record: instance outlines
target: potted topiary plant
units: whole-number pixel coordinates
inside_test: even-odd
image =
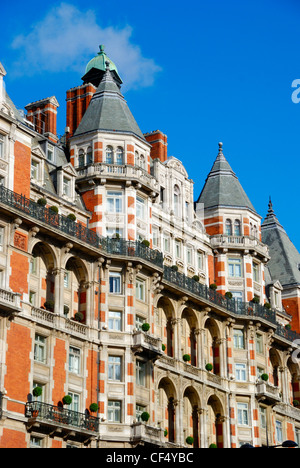
[[[211,372],[213,369],[213,365],[211,363],[207,363],[209,364],[206,364],[205,369],[209,372]]]
[[[148,332],[150,328],[150,324],[148,323],[143,323],[141,328],[143,328],[141,329],[145,332]]]
[[[270,303],[266,302],[264,305],[265,308],[269,310],[271,309],[271,307]]]
[[[42,387],[37,386],[37,387],[34,388],[32,394],[33,392],[33,396],[37,398],[38,397],[42,395]]]
[[[291,325],[289,324],[288,323],[285,327],[285,329],[290,330],[292,329]]]
[[[298,400],[294,400],[293,402],[293,406],[295,407],[299,407],[300,403]]]
[[[189,445],[193,445],[194,441],[194,438],[190,436],[189,435],[186,439],[186,443]]]
[[[162,344],[162,351],[165,351],[166,349],[166,345],[164,344]]]
[[[190,362],[191,360],[191,356],[188,354],[184,354],[183,357],[184,362]]]
[[[269,378],[268,374],[265,373],[261,375],[261,381],[262,379],[265,383],[266,382],[270,379]]]
[[[65,395],[62,400],[64,405],[67,405],[68,406],[72,404],[72,397],[69,395]]]
[[[229,291],[228,290],[225,294],[225,297],[229,299],[232,299],[233,296],[231,292]]]
[[[76,312],[74,317],[75,319],[75,321],[82,322],[84,318],[84,316],[82,312]]]
[[[168,435],[168,431],[166,428],[164,431],[164,437],[167,437]]]
[[[38,204],[41,206],[46,206],[47,202],[47,201],[46,199],[42,197],[43,198],[39,198],[37,201],[37,205]]]
[[[141,415],[141,420],[144,422],[148,422],[150,418],[150,414],[147,412],[143,412]]]
[[[98,404],[96,403],[91,403],[90,407],[89,405],[89,409],[92,413],[96,413],[98,410]]]
[[[66,317],[69,313],[69,306],[65,305],[64,306],[64,314]]]
[[[213,284],[210,284],[209,288],[212,290],[216,290],[217,288],[217,284],[215,283],[211,283]]]
[[[172,265],[171,270],[172,268],[172,270],[177,272],[178,270],[178,266],[176,265]]]
[[[48,209],[50,209],[50,211],[56,214],[58,214],[59,210],[57,206],[52,206]]]
[[[259,304],[260,302],[260,301],[259,297],[255,296],[254,296],[251,302],[254,304]]]
[[[209,448],[212,449],[217,449],[217,445],[215,444],[210,444]]]
[[[198,275],[194,275],[192,278],[194,281],[199,282],[200,278]]]
[[[142,243],[144,246],[149,247],[150,247],[150,242],[147,240],[143,240]]]
[[[54,301],[52,300],[47,300],[49,301],[45,301],[44,306],[46,310],[53,312],[54,310]]]
[[[71,214],[68,214],[67,218],[72,221],[75,222],[76,221],[76,217],[73,213],[69,213]]]

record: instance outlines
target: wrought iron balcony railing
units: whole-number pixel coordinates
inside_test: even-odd
[[[296,340],[300,340],[300,336],[294,331],[287,329],[278,323],[276,317],[276,311],[267,308],[260,304],[249,302],[242,302],[232,299],[226,297],[216,291],[209,288],[205,285],[198,282],[175,270],[170,267],[165,266],[163,276],[165,280],[185,290],[210,302],[214,305],[221,307],[236,315],[263,319],[276,326],[275,334],[280,337],[292,342]]]
[[[163,267],[163,256],[161,252],[154,250],[138,241],[129,241],[122,239],[114,239],[102,237],[95,232],[87,228],[81,224],[77,223],[62,215],[55,213],[49,208],[42,206],[22,195],[16,193],[0,185],[0,202],[21,212],[36,220],[47,224],[50,228],[54,228],[91,246],[104,251],[108,254],[115,254],[128,257],[136,257],[148,261],[161,268]]]
[[[50,405],[42,402],[36,401],[31,402],[27,402],[26,407],[26,411],[25,415],[30,418],[35,418],[40,422],[44,421],[46,423],[48,422],[57,426],[65,425],[82,430],[87,431],[98,432],[99,428],[99,418],[88,415],[74,411],[61,407]]]

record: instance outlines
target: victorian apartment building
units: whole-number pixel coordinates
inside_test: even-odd
[[[54,96],[29,103],[23,112],[11,101],[4,87],[5,69],[0,67],[0,448],[133,448],[141,445],[152,448],[238,448],[247,442],[255,446],[280,445],[285,439],[300,441],[300,371],[298,359],[300,332],[300,256],[275,214],[271,200],[264,221],[256,211],[227,160],[221,142],[200,195],[194,193],[194,185],[180,159],[167,155],[167,136],[158,130],[143,135],[121,92],[122,82],[116,66],[107,56],[101,46],[98,55],[88,63],[80,85],[67,91],[66,133],[62,138],[57,135],[56,118],[59,104]]]

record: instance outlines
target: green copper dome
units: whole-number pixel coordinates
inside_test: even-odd
[[[104,72],[106,71],[106,62],[109,62],[109,65],[110,71],[115,71],[118,75],[118,71],[116,66],[107,56],[104,51],[104,46],[100,44],[100,50],[97,55],[97,56],[92,59],[87,65],[85,73],[86,75],[93,68],[100,70]]]

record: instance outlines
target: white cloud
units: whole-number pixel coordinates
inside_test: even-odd
[[[60,72],[75,71],[83,75],[87,63],[97,53],[99,44],[104,44],[108,56],[115,62],[126,89],[152,86],[155,76],[161,69],[153,60],[143,56],[140,48],[131,42],[132,29],[129,25],[121,29],[110,27],[104,28],[98,25],[95,12],[91,10],[81,11],[76,7],[67,3],[61,3],[57,8],[52,8],[41,21],[32,26],[31,31],[27,34],[17,35],[12,44],[12,48],[20,54],[14,66],[14,72],[19,75],[35,75],[41,72]]]

